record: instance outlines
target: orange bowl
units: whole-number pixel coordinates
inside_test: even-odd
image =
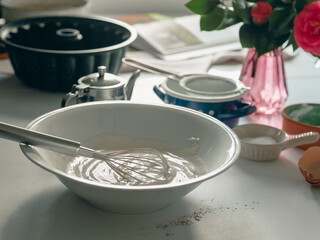
[[[283,121],[282,124],[282,129],[289,134],[298,134],[312,131],[313,132],[318,132],[320,135],[320,104],[312,103],[305,103],[299,104],[290,105],[283,109],[282,112]],[[314,143],[305,145],[298,146],[300,148],[306,149],[312,146],[320,146],[320,140]]]

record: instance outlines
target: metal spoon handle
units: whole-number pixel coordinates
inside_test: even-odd
[[[178,81],[183,77],[179,75],[179,73],[162,69],[153,65],[141,62],[141,61],[130,58],[124,57],[122,60],[122,62],[130,66],[146,71],[152,73],[163,75]]]
[[[6,123],[0,122],[0,137],[9,140],[35,146],[52,151],[61,153],[73,156],[77,155],[79,151],[86,148],[81,147],[80,142],[75,141],[55,136],[43,133],[38,132],[24,128],[12,125]],[[92,149],[88,149],[90,153]],[[82,154],[83,155],[91,155],[89,154]]]

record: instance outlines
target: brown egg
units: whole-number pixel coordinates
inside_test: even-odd
[[[305,178],[307,182],[311,183],[309,184],[320,186],[320,147],[316,146],[307,149],[301,158],[300,158],[298,163],[300,171]]]

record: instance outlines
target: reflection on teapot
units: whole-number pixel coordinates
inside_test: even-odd
[[[63,99],[60,107],[64,107],[71,104],[74,100],[76,104],[81,103],[94,101],[109,100],[130,100],[135,83],[136,80],[140,74],[140,70],[135,71],[130,78],[127,83],[121,78],[115,75],[106,72],[106,66],[98,66],[98,72],[83,77],[78,80],[78,84],[73,85],[71,92],[67,93]]]

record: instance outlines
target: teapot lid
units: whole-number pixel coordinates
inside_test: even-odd
[[[119,77],[113,74],[107,73],[106,71],[106,67],[104,66],[98,66],[98,73],[94,73],[87,76],[83,77],[78,80],[79,84],[83,84],[90,85],[90,87],[99,88],[117,88],[123,85],[124,85],[124,81]]]

